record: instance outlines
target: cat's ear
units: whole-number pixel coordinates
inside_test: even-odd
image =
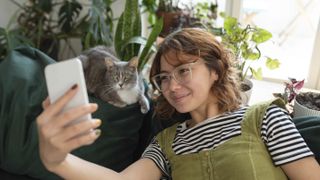
[[[135,57],[131,58],[129,62],[129,66],[137,68],[138,67],[139,59],[138,57]]]
[[[112,59],[108,57],[105,58],[105,63],[108,69],[109,68],[110,68],[114,66],[114,63]]]

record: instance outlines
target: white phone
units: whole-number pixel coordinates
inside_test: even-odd
[[[51,103],[53,103],[57,100],[70,89],[73,85],[78,84],[78,89],[77,94],[73,97],[71,101],[66,104],[62,111],[63,112],[67,111],[68,109],[87,104],[89,103],[87,91],[85,81],[82,64],[80,60],[76,58],[67,60],[52,64],[45,67],[45,75],[47,87],[48,92]],[[93,119],[92,118],[90,113],[79,118],[71,123],[76,123],[80,121]]]

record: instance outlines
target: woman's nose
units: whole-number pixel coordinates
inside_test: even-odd
[[[181,84],[174,78],[171,78],[169,84],[169,88],[167,88],[171,91],[175,91],[177,89],[181,88]]]

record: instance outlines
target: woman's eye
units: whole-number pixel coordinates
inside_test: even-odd
[[[179,75],[183,75],[190,72],[190,69],[188,68],[183,68],[178,71]]]
[[[163,82],[167,82],[169,80],[169,76],[160,76],[160,81]]]

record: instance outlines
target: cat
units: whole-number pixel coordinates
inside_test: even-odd
[[[150,105],[148,100],[145,95],[145,88],[142,77],[138,72],[137,66],[139,61],[137,57],[132,58],[129,62],[122,61],[116,58],[112,50],[104,46],[97,46],[81,53],[78,57],[81,61],[83,66],[85,79],[88,92],[101,99],[117,107],[123,107],[134,103],[139,102],[141,108],[141,112],[145,114],[149,111]]]

